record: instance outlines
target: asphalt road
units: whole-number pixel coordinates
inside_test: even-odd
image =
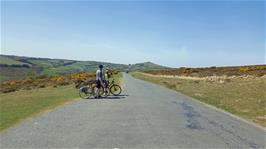
[[[1,148],[265,148],[265,131],[237,119],[221,112],[215,110],[176,93],[163,87],[132,78],[131,76],[125,74],[123,96],[113,97],[106,99],[77,100],[54,110],[26,120],[20,124],[1,133],[0,139]]]

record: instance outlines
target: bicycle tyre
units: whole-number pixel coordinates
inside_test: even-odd
[[[92,95],[91,91],[90,93],[89,91],[89,87],[85,86],[84,86],[80,88],[79,91],[79,96],[83,99],[87,99],[91,97]]]
[[[104,91],[103,87],[100,87],[99,90],[99,95],[103,97],[107,97],[105,96],[104,95]],[[95,98],[97,96],[96,89],[98,89],[97,86],[93,86],[93,94]]]
[[[114,84],[110,87],[109,91],[110,89],[111,94],[114,94],[112,95],[117,96],[121,94],[122,90],[120,86],[116,84]]]

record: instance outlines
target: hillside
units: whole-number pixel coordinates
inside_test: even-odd
[[[49,76],[65,74],[75,73],[83,71],[95,71],[100,63],[107,67],[117,70],[123,71],[128,70],[132,71],[139,70],[155,70],[167,67],[165,67],[149,62],[130,65],[110,63],[105,62],[91,61],[81,61],[61,59],[38,58],[30,57],[18,56],[4,55],[0,55],[0,66],[1,72],[0,79],[1,81],[6,80],[11,80],[22,79],[26,77],[32,76],[45,75],[49,75]]]
[[[143,63],[138,63],[131,65],[129,65],[129,71],[135,71],[150,70],[157,70],[164,69],[168,68],[166,67],[152,63],[153,62],[145,62]]]

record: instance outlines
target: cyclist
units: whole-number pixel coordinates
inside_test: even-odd
[[[110,80],[113,76],[111,69],[107,68],[106,67],[105,76],[106,80],[104,82],[105,87],[107,87],[109,85],[110,81]]]
[[[107,68],[106,71],[105,75],[107,80],[108,80],[113,77],[111,76],[113,75],[111,69]]]
[[[96,89],[97,87],[96,92],[96,98],[99,98],[100,97],[100,93],[98,92],[100,92],[100,88],[103,87],[104,89],[105,84],[104,86],[105,78],[105,74],[104,76],[105,73],[103,71],[103,65],[99,65],[99,68],[96,72]]]

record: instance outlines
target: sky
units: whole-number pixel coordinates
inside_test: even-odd
[[[90,60],[129,64],[150,61],[162,65],[173,67],[196,67],[265,64],[265,32],[265,1],[104,1],[75,1],[44,1],[40,2],[26,1],[19,2],[11,1],[1,1],[1,54],[51,58],[58,58],[78,60]]]

